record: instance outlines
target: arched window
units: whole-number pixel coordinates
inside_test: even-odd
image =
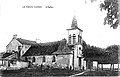
[[[73,34],[73,44],[77,43],[76,42],[76,36],[77,35]]]
[[[35,57],[33,57],[32,60],[32,62],[35,62]]]
[[[78,36],[78,42],[81,43],[81,40],[82,38],[79,34]]]
[[[43,56],[43,62],[47,61],[46,60],[45,56]]]
[[[71,44],[71,35],[69,35],[68,43]]]
[[[29,58],[25,57],[25,61],[28,61],[28,59]]]
[[[80,35],[80,42],[81,44],[82,37]]]

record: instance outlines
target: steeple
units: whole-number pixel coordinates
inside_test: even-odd
[[[77,20],[75,15],[74,15],[71,26],[71,28],[77,28],[78,27],[77,24]]]
[[[74,15],[71,26],[71,28],[66,30],[73,30],[77,29],[81,31],[82,33],[83,31],[83,30],[79,28],[78,28],[76,16]]]
[[[70,29],[67,29],[68,33],[68,44],[74,44],[72,45],[77,44],[81,44],[82,36],[82,34],[83,30],[82,30],[79,28],[78,28],[76,16],[74,15],[72,22],[71,27]]]

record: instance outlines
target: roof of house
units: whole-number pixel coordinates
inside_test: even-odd
[[[4,53],[2,56],[2,58],[5,58],[13,54],[11,53]]]
[[[35,41],[32,41],[20,38],[15,39],[18,40],[21,44],[30,45],[37,45],[39,44]]]
[[[35,46],[31,46],[23,56],[33,56],[46,55],[52,55],[53,53],[56,54],[65,54],[70,53],[70,49],[67,47],[66,46],[66,39],[64,39],[60,41],[51,42],[45,43],[40,43],[39,45]]]

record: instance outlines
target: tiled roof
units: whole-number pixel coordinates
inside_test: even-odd
[[[69,47],[67,46],[63,46],[65,47],[61,50],[58,50],[52,54],[62,55],[67,54],[71,54],[72,53]]]
[[[50,46],[58,43],[60,41],[56,41],[52,42],[48,42],[44,43],[39,43],[40,46]]]
[[[59,54],[57,53],[61,54],[65,54],[70,53],[70,49],[67,47],[66,46],[66,39],[64,39],[60,41],[51,42],[45,43],[41,43],[37,46],[31,46],[28,50],[23,56],[33,56],[46,55],[51,55],[55,52],[56,52],[55,55],[56,53]]]
[[[50,55],[54,52],[57,51],[58,46],[56,45],[52,46],[41,46],[37,47],[35,46],[30,47],[30,49],[22,56],[35,56],[46,55]]]
[[[83,32],[83,30],[77,27],[73,27],[75,28],[66,29],[69,30],[73,30],[77,29]]]
[[[18,40],[21,44],[32,45],[37,45],[39,44],[35,42],[37,41],[32,41],[20,38],[15,39]]]

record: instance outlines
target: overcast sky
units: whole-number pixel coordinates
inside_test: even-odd
[[[37,39],[36,38],[41,40],[41,42],[47,42],[60,40],[64,38],[68,39],[67,38],[67,33],[66,29],[70,28],[71,26],[72,20],[74,15],[76,15],[76,18],[78,23],[78,27],[82,29],[83,31],[83,38],[88,44],[100,47],[106,47],[110,45],[116,44],[120,45],[120,36],[119,38],[120,29],[119,27],[115,30],[106,25],[105,27],[103,24],[104,19],[105,15],[105,12],[101,12],[99,8],[100,0],[91,3],[90,0],[46,0],[1,0],[0,3],[0,52],[6,51],[5,50],[6,45],[10,42],[14,34],[17,34],[19,38],[21,38],[35,41]],[[22,8],[25,6],[42,6],[42,8]],[[54,8],[44,8],[47,6],[51,6]]]

